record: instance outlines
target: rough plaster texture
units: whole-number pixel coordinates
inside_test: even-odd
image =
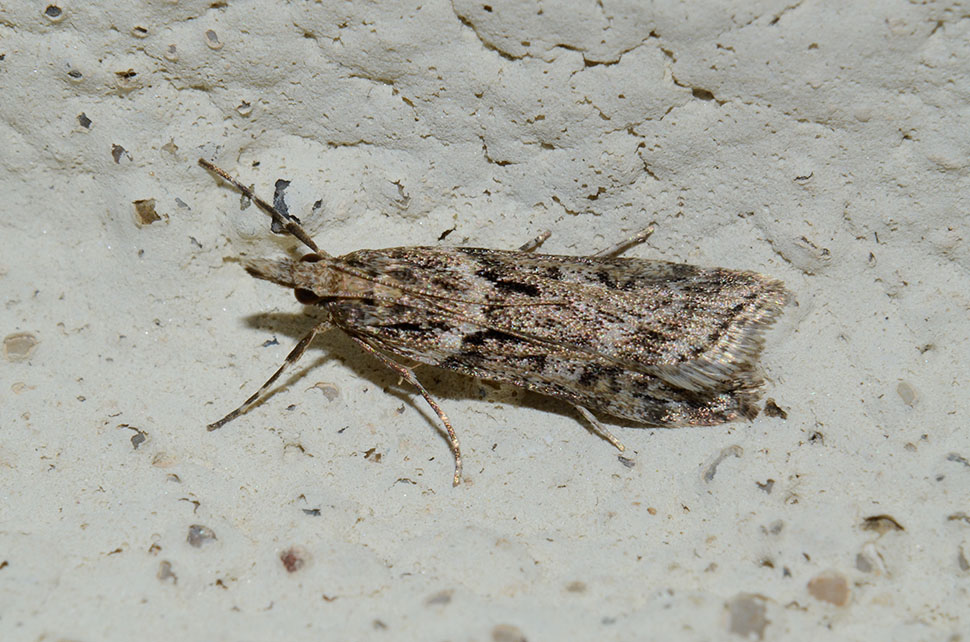
[[[967,428],[970,315],[970,8],[959,2],[466,2],[75,2],[5,2],[0,8],[0,336],[0,637],[4,640],[173,640],[945,639],[970,629],[970,433]],[[767,392],[788,414],[714,428],[671,430],[616,428],[635,465],[628,468],[560,403],[429,369],[419,371],[462,435],[468,482],[453,490],[449,449],[421,398],[336,333],[319,340],[289,384],[243,418],[213,434],[203,429],[262,383],[313,319],[287,292],[248,277],[230,256],[283,253],[294,244],[271,236],[262,215],[194,163],[208,157],[271,196],[276,179],[287,179],[286,202],[333,254],[364,247],[445,243],[510,248],[551,227],[545,251],[586,254],[654,222],[658,232],[631,255],[763,271],[784,279],[796,296],[765,351]],[[152,199],[159,221],[136,226],[136,202]]]

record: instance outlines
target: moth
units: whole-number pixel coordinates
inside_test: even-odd
[[[319,248],[295,217],[283,214],[225,171],[201,158],[198,163],[227,181],[273,218],[274,225],[296,237],[311,251],[300,259],[247,259],[242,263],[252,276],[293,289],[298,302],[323,307],[327,316],[299,341],[276,372],[239,407],[207,427],[211,432],[246,412],[287,369],[299,360],[318,333],[336,327],[418,390],[445,426],[454,458],[454,485],[461,482],[462,460],[458,436],[443,410],[415,376],[412,364],[428,364],[478,378],[511,384],[563,400],[575,407],[589,424],[622,452],[624,446],[600,423],[597,413],[648,425],[666,427],[712,425],[757,415],[762,377],[757,368],[766,330],[779,315],[789,297],[782,282],[757,273],[614,256],[652,233],[652,228],[612,248],[590,256],[565,256],[532,253],[544,236],[515,251],[462,247],[402,247],[357,251],[334,257]]]

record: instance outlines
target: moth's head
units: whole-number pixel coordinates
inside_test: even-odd
[[[301,303],[309,305],[319,303],[322,298],[304,286],[307,284],[307,277],[301,269],[301,263],[314,263],[323,259],[319,254],[310,253],[304,256],[298,262],[290,259],[247,259],[242,262],[248,273],[256,278],[269,281],[285,287],[293,288],[296,299]]]

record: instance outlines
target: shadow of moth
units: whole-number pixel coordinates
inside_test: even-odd
[[[594,412],[660,427],[712,425],[757,415],[762,378],[757,368],[765,330],[782,311],[788,295],[781,282],[757,273],[613,256],[648,238],[651,228],[616,246],[590,256],[563,256],[531,253],[549,234],[513,251],[458,247],[405,247],[356,251],[336,258],[321,250],[295,218],[285,215],[212,163],[200,158],[199,163],[233,185],[310,250],[302,259],[247,259],[243,266],[253,276],[294,290],[298,302],[324,307],[328,316],[302,338],[273,375],[239,407],[207,427],[211,432],[246,412],[287,369],[299,360],[317,334],[335,326],[418,390],[446,428],[455,462],[454,485],[461,483],[462,460],[458,437],[445,413],[404,361],[440,367],[478,378],[513,384],[569,402],[600,433],[622,451],[624,446],[597,420]]]

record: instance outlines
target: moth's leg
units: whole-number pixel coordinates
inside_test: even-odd
[[[587,408],[574,404],[574,407],[593,428],[597,432],[617,448],[621,452],[626,451],[624,446]]]
[[[647,240],[654,231],[654,227],[650,226],[634,235],[610,247],[595,253],[591,256],[598,257],[611,257],[619,254],[633,246],[641,243]]]
[[[208,431],[216,430],[249,410],[269,387],[292,365],[300,359],[316,335],[331,327],[329,321],[325,321],[315,326],[304,336],[287,356],[280,368],[250,397],[241,405],[221,419],[207,426]]]
[[[538,235],[533,239],[521,246],[518,251],[523,252],[530,252],[537,248],[546,240],[551,236],[551,231],[545,230]]]
[[[427,402],[438,416],[446,428],[455,460],[455,469],[453,481],[453,486],[457,486],[461,483],[462,463],[459,441],[455,432],[449,420],[438,404],[419,381],[411,369],[392,360],[371,346],[363,340],[351,334],[350,336],[365,350],[376,357],[400,376],[416,387]]]
[[[244,195],[265,212],[270,215],[274,222],[302,242],[315,253],[325,257],[330,256],[325,252],[320,250],[307,232],[293,217],[283,214],[272,205],[259,197],[249,188],[220,168],[205,159],[199,158],[198,162],[201,166],[215,173],[238,189]]]

